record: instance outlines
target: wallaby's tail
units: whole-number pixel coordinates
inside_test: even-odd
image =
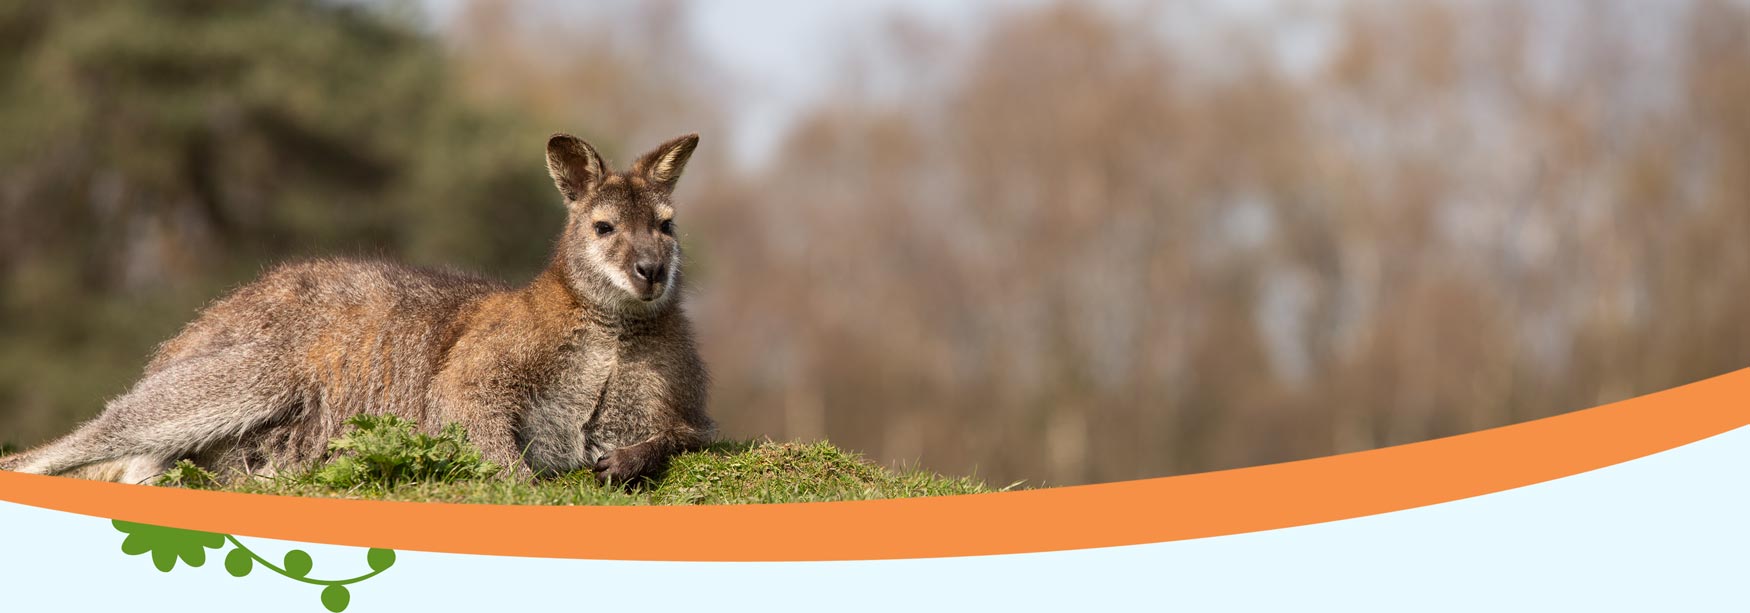
[[[47,474],[102,481],[128,482],[129,471],[137,458],[125,457],[104,461],[96,462],[53,472],[44,471],[40,474]],[[0,471],[9,471],[22,472],[38,458],[45,447],[38,447],[26,451],[0,457]]]
[[[0,470],[11,471],[15,471],[27,462],[34,449],[29,451],[23,451],[6,456],[0,457]]]

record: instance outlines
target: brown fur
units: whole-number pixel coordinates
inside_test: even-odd
[[[175,337],[160,346],[133,390],[111,402],[104,413],[60,441],[2,461],[1,467],[48,474],[82,473],[137,482],[158,474],[177,459],[189,458],[224,475],[265,474],[321,458],[346,419],[358,413],[391,413],[414,421],[430,432],[449,422],[461,423],[490,459],[521,475],[592,469],[602,478],[623,483],[656,470],[674,453],[704,444],[714,428],[705,411],[706,374],[680,306],[679,243],[672,234],[673,186],[698,139],[691,135],[665,143],[636,162],[629,173],[611,174],[593,148],[577,138],[556,133],[548,145],[548,168],[567,203],[568,219],[549,266],[527,285],[514,288],[469,275],[370,261],[321,260],[281,266],[214,303]]]

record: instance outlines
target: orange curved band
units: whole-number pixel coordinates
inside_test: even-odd
[[[1023,553],[1173,541],[1305,525],[1419,507],[1501,491],[1581,473],[1663,451],[1750,424],[1750,368],[1646,396],[1555,417],[1421,443],[1273,465],[1138,481],[993,494],[884,501],[704,507],[549,507],[412,503],[282,497],[137,486],[0,472],[0,500],[68,512],[154,524],[275,539],[425,551],[534,557],[693,561],[786,561],[915,558]]]

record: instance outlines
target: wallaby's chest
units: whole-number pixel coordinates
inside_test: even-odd
[[[579,343],[575,349],[562,352],[556,357],[554,376],[531,392],[519,425],[518,438],[530,467],[538,472],[568,472],[593,467],[604,455],[616,448],[635,444],[654,434],[651,416],[653,398],[650,392],[664,376],[637,352],[636,348],[607,338]]]
[[[537,472],[568,472],[590,467],[611,449],[591,435],[592,424],[606,404],[604,397],[611,387],[616,368],[620,360],[618,348],[609,343],[586,342],[573,349],[561,352],[555,358],[553,375],[530,391],[528,403],[523,409],[517,438],[524,449],[526,463]]]

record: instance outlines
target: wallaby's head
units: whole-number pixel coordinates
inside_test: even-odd
[[[673,302],[679,284],[680,246],[676,236],[675,205],[670,197],[699,138],[694,133],[668,141],[639,158],[627,172],[611,172],[592,146],[569,134],[555,134],[548,140],[546,158],[549,172],[568,205],[568,220],[558,251],[571,285],[596,304],[619,311],[646,312]]]

